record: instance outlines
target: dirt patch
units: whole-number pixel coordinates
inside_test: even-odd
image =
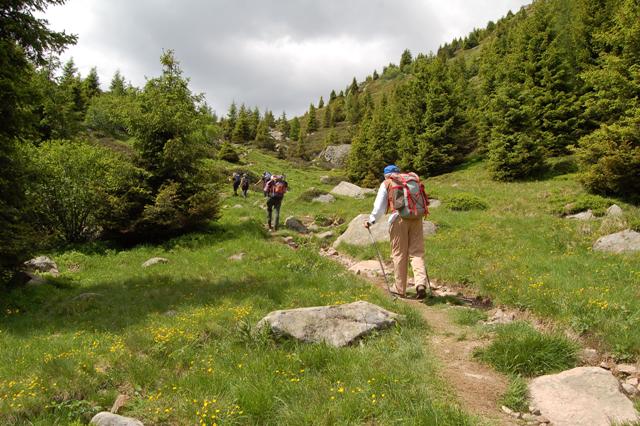
[[[451,320],[449,313],[450,309],[458,309],[454,305],[463,305],[487,309],[491,307],[491,301],[473,296],[466,296],[446,289],[453,294],[438,297],[438,290],[435,290],[435,297],[426,299],[425,303],[410,299],[400,299],[403,303],[407,303],[417,310],[433,330],[425,339],[431,351],[440,361],[440,374],[443,380],[453,388],[462,407],[469,413],[502,425],[518,425],[517,421],[500,410],[499,399],[507,389],[508,381],[506,377],[474,359],[472,354],[477,347],[484,346],[487,342],[474,336],[467,327],[456,324]],[[348,268],[356,262],[334,250],[321,251],[322,255],[342,264]],[[386,293],[386,285],[382,277],[363,276],[368,280]],[[458,301],[450,303],[446,301]]]

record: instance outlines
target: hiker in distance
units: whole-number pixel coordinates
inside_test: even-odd
[[[232,176],[232,180],[233,186],[234,196],[238,196],[238,192],[237,192],[241,182],[241,177],[240,173],[236,172],[234,172]]]
[[[423,186],[418,176],[414,173],[402,173],[396,165],[388,165],[383,170],[384,180],[380,186],[369,219],[363,224],[367,229],[388,212],[392,212],[388,220],[392,256],[394,265],[395,287],[390,291],[400,297],[405,297],[407,284],[408,264],[410,260],[413,271],[418,299],[426,298],[426,282],[427,278],[424,260],[424,250],[423,217],[427,215],[429,202]]]
[[[267,191],[266,189],[272,175],[269,171],[265,171],[262,175],[261,180],[256,184],[260,185],[260,183],[263,190],[263,192],[264,196],[267,197]]]
[[[279,225],[279,218],[281,205],[285,194],[288,190],[288,184],[284,176],[278,175],[272,175],[264,190],[267,197],[267,223],[269,231],[275,229],[277,232]],[[272,229],[272,213],[275,209],[274,227]]]
[[[240,186],[244,198],[247,198],[247,192],[249,188],[249,178],[246,173],[243,173],[240,182]]]

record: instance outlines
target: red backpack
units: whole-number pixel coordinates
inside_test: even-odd
[[[283,176],[276,176],[274,180],[270,181],[267,185],[266,190],[269,197],[273,197],[282,198],[288,189],[288,183],[284,180]]]
[[[386,180],[388,196],[388,210],[396,211],[404,218],[413,218],[427,216],[429,213],[428,209],[429,201],[423,185],[420,181],[419,177],[414,173],[392,173]]]

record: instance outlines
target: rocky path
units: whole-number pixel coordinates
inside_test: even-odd
[[[469,328],[453,322],[449,314],[449,310],[458,308],[446,305],[429,306],[417,300],[405,299],[398,299],[398,303],[408,303],[419,312],[431,328],[431,332],[425,337],[430,352],[436,356],[440,362],[442,379],[452,386],[462,407],[469,413],[487,420],[492,424],[509,425],[515,425],[520,424],[500,410],[499,400],[506,390],[508,381],[506,377],[474,359],[472,354],[475,348],[484,345],[486,341],[481,340],[469,332]],[[333,250],[321,251],[322,255],[340,263],[350,269],[356,262],[348,257]],[[386,292],[386,286],[382,277],[376,277],[365,274],[360,274],[366,279],[373,283],[382,290]]]

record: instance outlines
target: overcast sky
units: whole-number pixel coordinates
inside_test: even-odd
[[[435,51],[443,43],[467,34],[475,27],[482,27],[490,20],[497,20],[511,10],[515,12],[529,0],[187,0],[69,0],[64,6],[50,7],[45,16],[53,29],[75,33],[79,38],[78,44],[69,48],[62,56],[63,62],[71,56],[84,77],[92,66],[97,67],[102,85],[106,88],[117,68],[135,86],[142,87],[146,79],[160,74],[159,57],[163,49],[173,49],[186,76],[191,78],[191,90],[205,93],[208,102],[219,115],[225,114],[231,101],[273,110],[277,116],[285,109],[289,116],[300,114],[322,95],[326,98],[332,89],[341,90],[355,77],[360,81],[389,62],[398,63],[403,50],[408,47],[413,55]]]

